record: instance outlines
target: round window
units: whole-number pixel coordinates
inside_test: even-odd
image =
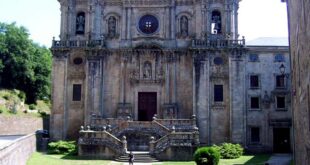
[[[144,33],[147,34],[152,34],[152,33],[156,32],[159,26],[159,22],[157,18],[155,16],[151,15],[145,15],[141,17],[139,21],[139,30]]]
[[[220,57],[215,57],[214,60],[214,64],[217,65],[222,65],[223,63],[223,59]]]
[[[79,57],[75,58],[74,57],[73,63],[77,65],[79,65],[83,63],[83,59]]]

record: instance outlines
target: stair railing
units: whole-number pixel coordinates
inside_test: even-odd
[[[126,137],[123,137],[122,140],[119,139],[105,130],[101,131],[95,131],[90,129],[90,127],[87,128],[87,130],[84,130],[83,126],[82,128],[79,133],[80,133],[80,137],[78,141],[78,144],[81,145],[101,145],[106,146],[115,151],[120,155],[126,153],[127,149],[127,144]]]

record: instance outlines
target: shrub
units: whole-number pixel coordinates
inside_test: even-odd
[[[29,107],[30,110],[34,110],[36,107],[36,105],[32,104],[30,104]]]
[[[59,141],[55,142],[52,142],[48,144],[48,153],[51,154],[63,154],[76,155],[77,153],[77,147],[75,141]]]
[[[0,109],[0,114],[4,113],[3,112],[3,111],[4,110]]]
[[[26,96],[25,92],[21,91],[18,93],[18,98],[19,96],[20,100],[25,101],[26,100]]]
[[[218,146],[216,145],[212,146],[217,150],[219,151],[221,158],[226,159],[233,159],[238,158],[242,155],[244,151],[243,147],[239,144],[225,143],[222,144]]]
[[[219,151],[212,147],[203,147],[198,149],[197,149],[194,154],[194,161],[195,161],[197,165],[218,165],[220,157]]]
[[[44,111],[38,111],[38,113],[39,113],[41,117],[45,117],[49,115]]]
[[[2,97],[6,100],[9,100],[10,96],[9,95],[5,95]]]

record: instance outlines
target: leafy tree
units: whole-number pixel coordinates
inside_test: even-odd
[[[15,88],[24,91],[26,94],[26,102],[30,103],[34,103],[37,99],[41,99],[45,97],[49,97],[50,93],[50,84],[51,62],[51,53],[47,48],[39,46],[29,39],[29,35],[27,29],[23,27],[19,27],[14,23],[10,24],[0,23],[0,87],[5,88]]]

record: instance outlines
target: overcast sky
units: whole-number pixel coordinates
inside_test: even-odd
[[[8,23],[15,22],[19,25],[25,26],[29,31],[31,39],[40,44],[49,47],[51,46],[51,42],[53,35],[57,38],[60,33],[59,31],[60,27],[60,6],[57,0],[0,0],[0,22],[4,22]],[[240,2],[239,15],[239,32],[240,36],[245,36],[246,40],[252,40],[261,37],[287,37],[287,23],[286,4],[281,2],[281,0],[243,0]]]

